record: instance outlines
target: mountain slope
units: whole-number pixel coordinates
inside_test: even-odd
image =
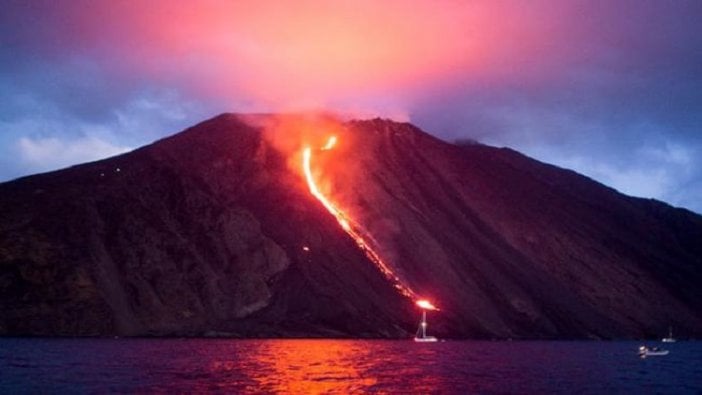
[[[394,251],[396,261],[401,262],[414,287],[436,295],[449,312],[455,313],[462,332],[509,337],[533,337],[586,336],[597,337],[654,336],[670,325],[690,333],[699,333],[702,295],[698,286],[702,272],[702,220],[695,214],[657,202],[627,197],[573,172],[537,162],[511,150],[477,145],[453,146],[440,141],[407,124],[402,125],[374,121],[352,123],[351,133],[365,133],[363,148],[350,151],[348,161],[365,169],[350,173],[339,194],[347,197],[345,205],[357,207],[363,223],[372,224],[391,217],[396,233],[385,236],[384,245]],[[372,196],[372,202],[363,202],[363,196]]]
[[[241,336],[407,336],[414,328],[417,313],[410,300],[400,295],[309,191],[291,158],[263,129],[275,116],[247,117],[227,114],[208,120],[174,136],[128,154],[51,173],[27,177],[0,186],[0,334],[71,335],[202,335],[223,333]],[[460,146],[444,143],[407,124],[374,120],[349,122],[338,126],[339,150],[318,153],[314,166],[332,197],[361,226],[396,274],[419,294],[430,297],[443,310],[431,315],[432,327],[441,336],[472,337],[625,337],[656,336],[672,324],[681,335],[698,336],[702,333],[702,294],[697,286],[702,278],[702,219],[698,215],[657,202],[627,197],[577,174],[529,159],[511,150],[476,145]]]

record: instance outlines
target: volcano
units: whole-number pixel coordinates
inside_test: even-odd
[[[509,149],[476,144],[448,144],[409,124],[380,120],[333,121],[337,147],[309,155],[310,176],[352,223],[360,243],[311,192],[302,170],[300,151],[285,148],[291,134],[280,132],[280,125],[296,125],[296,116],[223,114],[148,146],[116,157],[0,184],[0,335],[116,336],[351,337],[411,337],[420,316],[411,295],[426,297],[441,310],[430,312],[431,333],[444,338],[634,338],[663,336],[671,325],[679,338],[702,336],[702,216],[658,201],[626,196],[575,172],[542,163]],[[319,131],[300,135],[300,144],[316,142]],[[388,269],[383,271],[368,250],[375,252]]]

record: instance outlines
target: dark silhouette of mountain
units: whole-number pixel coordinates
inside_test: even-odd
[[[348,336],[403,337],[414,333],[419,314],[412,301],[400,294],[308,190],[304,179],[291,165],[291,154],[282,152],[261,128],[276,117],[223,114],[164,140],[120,156],[0,184],[0,335],[115,335]],[[316,170],[335,199],[362,228],[393,271],[418,294],[429,297],[442,311],[430,313],[430,332],[439,336],[493,338],[605,338],[660,337],[672,324],[678,337],[702,336],[702,216],[652,200],[629,197],[574,172],[538,162],[512,150],[476,144],[448,144],[409,124],[378,120],[345,122],[339,129],[339,150],[317,153]]]

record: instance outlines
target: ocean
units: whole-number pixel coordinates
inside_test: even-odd
[[[670,344],[646,342],[670,350],[668,355],[641,359],[636,350],[644,342],[616,341],[452,341],[419,344],[408,340],[253,340],[215,339],[132,339],[0,338],[0,393],[150,393],[154,392],[199,393],[203,392],[313,394],[317,393],[468,394],[618,393],[627,394],[702,394],[702,342],[687,341]]]

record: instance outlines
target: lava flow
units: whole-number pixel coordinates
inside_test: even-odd
[[[360,227],[355,224],[345,213],[334,205],[318,188],[312,174],[311,167],[312,147],[306,147],[303,152],[303,168],[306,180],[310,191],[335,218],[346,233],[352,237],[358,246],[365,254],[392,283],[397,290],[404,295],[412,299],[417,299],[415,292],[410,289],[407,285],[403,284],[398,276],[394,274],[390,268],[367,242]],[[337,140],[333,135],[319,151],[324,151],[332,149],[335,145]]]

